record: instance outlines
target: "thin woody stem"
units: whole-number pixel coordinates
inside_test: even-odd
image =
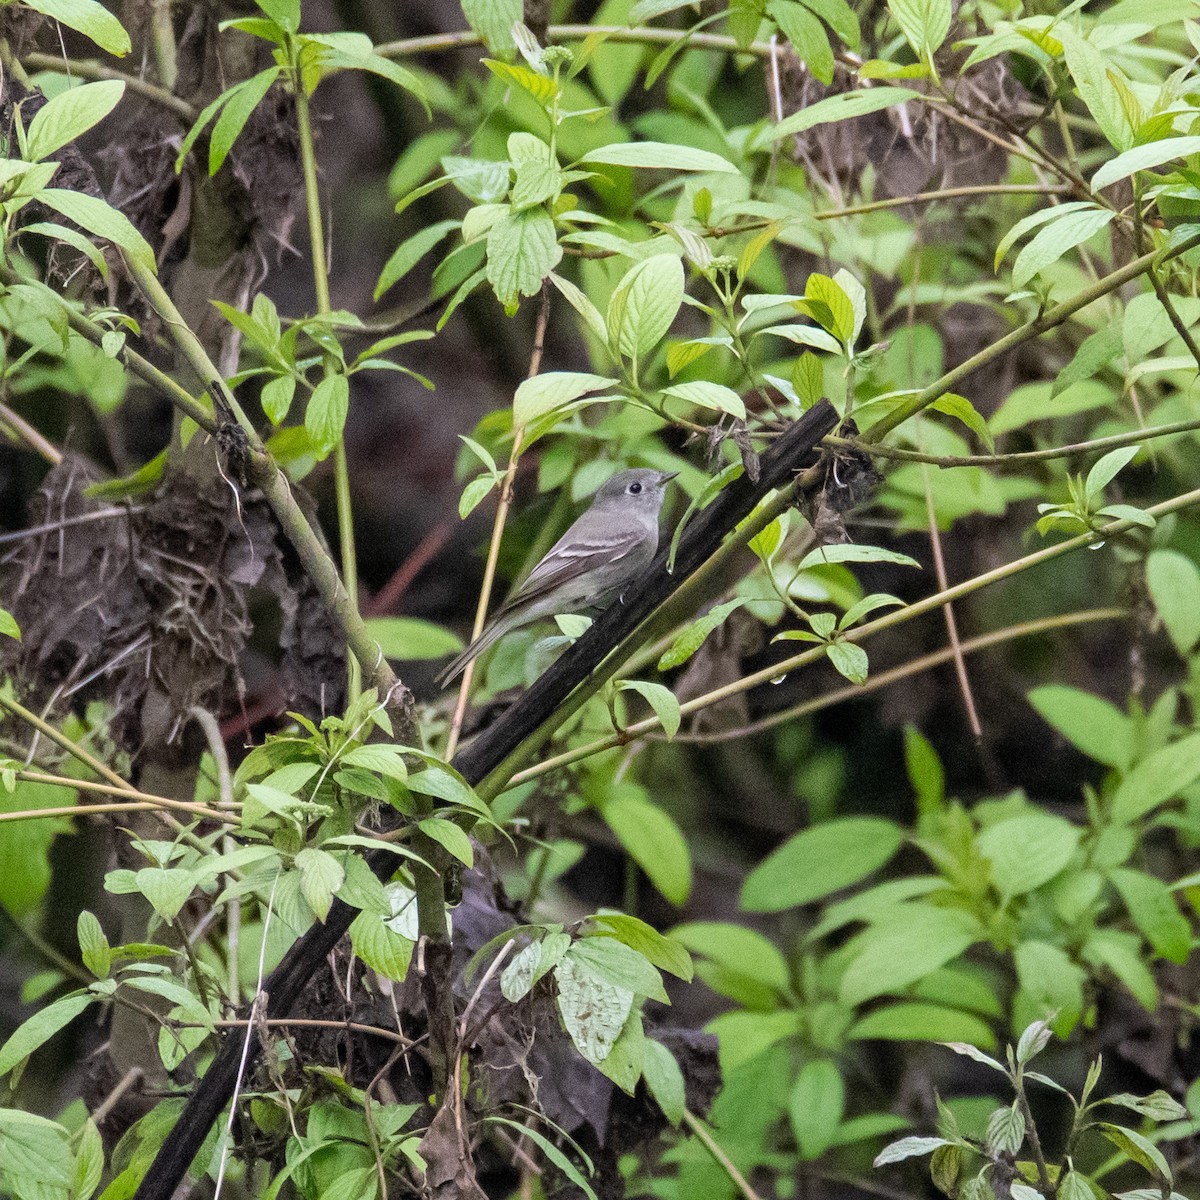
[[[502,483],[471,638],[476,639],[481,635],[485,627],[504,529],[511,506],[513,486],[524,435],[524,428],[517,425],[506,472]],[[453,757],[458,745],[473,678],[475,660],[470,660],[464,670],[450,728],[445,755],[448,761]],[[549,284],[545,280],[542,286],[539,309],[527,378],[533,378],[540,370],[550,309]]]
[[[844,636],[847,641],[860,642],[883,630],[908,621],[1031,568],[1135,528],[1136,522],[1120,520],[1048,547],[937,593],[850,630]],[[629,725],[620,731],[511,774],[505,786],[511,787],[608,749],[625,744],[662,725],[655,715]],[[825,646],[815,646],[811,649],[681,704],[679,713],[684,716],[779,678],[783,675],[822,659],[825,655]],[[1200,503],[1200,488],[1144,510],[1151,515],[1160,516]]]

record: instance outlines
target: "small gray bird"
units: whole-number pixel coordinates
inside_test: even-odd
[[[651,564],[658,547],[660,513],[666,484],[677,475],[639,467],[616,474],[598,490],[590,507],[573,523],[536,566],[484,630],[440,674],[437,681],[444,687],[463,671],[468,663],[504,634],[552,615],[605,607]]]

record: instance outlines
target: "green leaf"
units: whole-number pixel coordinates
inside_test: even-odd
[[[455,858],[462,862],[469,868],[473,866],[473,851],[468,835],[454,822],[439,818],[428,818],[419,822],[419,827],[424,834],[440,844]]]
[[[920,1155],[928,1154],[941,1147],[951,1145],[946,1139],[934,1137],[907,1137],[889,1145],[874,1159],[873,1166],[877,1168]]]
[[[300,874],[300,891],[319,921],[324,923],[332,903],[333,896],[345,880],[345,872],[340,862],[329,852],[313,847],[307,847],[297,854],[295,862]]]
[[[487,48],[493,52],[509,50],[514,47],[512,32],[513,25],[523,19],[522,0],[462,0],[462,12],[473,31],[480,36]]]
[[[1109,877],[1119,893],[1135,924],[1159,955],[1179,965],[1187,961],[1192,943],[1192,936],[1189,923],[1180,912],[1170,889],[1160,880],[1143,872],[1116,867],[1109,872]]]
[[[845,1111],[845,1086],[837,1066],[828,1059],[812,1059],[802,1067],[792,1086],[788,1102],[788,1113],[793,1134],[802,1160],[813,1161],[821,1157],[832,1144]]]
[[[97,917],[88,910],[82,910],[77,920],[77,935],[83,963],[93,975],[101,979],[107,977],[111,968],[111,948]]]
[[[21,634],[18,624],[13,616],[6,610],[0,608],[0,635],[9,636],[19,641],[21,638]]]
[[[557,1003],[567,1031],[579,1052],[593,1064],[601,1063],[612,1050],[633,1008],[634,993],[629,989],[613,985],[599,978],[571,957],[566,957],[554,970],[557,987]]]
[[[1061,685],[1049,685],[1032,690],[1027,696],[1034,709],[1058,732],[1083,753],[1091,758],[1122,770],[1128,769],[1134,752],[1135,738],[1132,722],[1109,702],[1102,698],[1077,689]]]
[[[462,223],[454,219],[447,219],[422,228],[399,245],[390,257],[381,272],[373,294],[374,299],[378,300],[382,294],[398,282],[431,250],[452,232],[460,227]]]
[[[1200,570],[1193,561],[1177,551],[1166,549],[1154,549],[1146,559],[1146,583],[1159,615],[1176,649],[1181,656],[1187,656],[1200,640],[1200,603],[1196,602],[1200,594]]]
[[[516,390],[513,402],[513,427],[526,427],[557,409],[563,407],[584,396],[616,386],[620,381],[610,377],[578,372],[552,371],[538,374],[523,381]]]
[[[1109,452],[1096,462],[1089,471],[1085,483],[1085,492],[1090,504],[1101,496],[1104,489],[1112,480],[1136,455],[1142,447],[1135,445],[1118,448]]]
[[[769,990],[771,1004],[791,990],[791,978],[787,961],[775,945],[760,932],[726,922],[690,922],[672,929],[670,937],[727,971],[743,975]]]
[[[681,723],[680,703],[671,690],[662,684],[636,680],[623,680],[618,683],[619,690],[633,690],[644,698],[654,711],[668,739],[673,738],[678,731]]]
[[[952,1037],[959,1045],[995,1047],[995,1037],[988,1023],[974,1014],[940,1005],[921,1003],[899,1003],[875,1009],[852,1025],[846,1035],[848,1040],[874,1040],[932,1042],[945,1037]]]
[[[386,657],[399,661],[413,661],[437,659],[460,651],[464,645],[462,639],[453,632],[431,622],[415,618],[401,617],[378,617],[366,619],[367,631],[380,645]]]
[[[904,839],[904,830],[894,822],[874,817],[843,817],[824,822],[789,838],[749,874],[741,892],[741,906],[748,911],[775,912],[805,904],[860,881],[888,862],[898,850]]]
[[[598,806],[602,817],[627,852],[646,874],[650,881],[668,900],[677,905],[685,903],[693,885],[690,853],[687,842],[676,823],[668,813],[648,801],[638,788],[619,785]]]
[[[857,49],[861,39],[860,23],[857,16],[846,0],[802,0],[805,6],[824,20],[850,49]]]
[[[487,277],[497,297],[511,315],[515,311],[521,297],[538,293],[543,281],[562,257],[562,250],[557,242],[553,218],[542,208],[531,208],[508,214],[493,225],[487,237]]]
[[[390,927],[385,918],[375,912],[364,910],[355,917],[348,931],[354,952],[371,968],[390,980],[401,981],[405,979],[416,943]]]
[[[1069,214],[1045,226],[1022,250],[1014,263],[1012,276],[1014,287],[1023,288],[1032,278],[1061,257],[1069,250],[1086,241],[1108,225],[1117,216],[1112,210],[1089,207]]]
[[[746,419],[745,403],[733,388],[703,380],[667,386],[662,389],[663,394],[675,397],[698,406],[723,412],[742,420]]]
[[[1122,349],[1122,331],[1119,325],[1106,324],[1089,336],[1080,346],[1071,362],[1058,373],[1051,390],[1051,399],[1078,381],[1090,378],[1102,368],[1112,362]]]
[[[579,163],[706,172],[740,173],[738,167],[719,155],[712,152],[672,143],[642,141],[616,143],[599,147],[589,151],[582,156]]]
[[[286,418],[295,395],[296,381],[294,377],[287,375],[273,378],[263,386],[260,396],[260,400],[264,413],[273,424],[278,425]]]
[[[588,1200],[597,1200],[596,1194],[575,1166],[555,1144],[532,1128],[502,1117],[492,1115],[485,1118],[486,1121],[504,1125],[518,1131],[521,1136],[526,1137],[539,1146],[547,1157],[575,1187],[579,1189]],[[592,1169],[590,1159],[587,1166]],[[464,0],[464,5],[470,0]]]
[[[608,342],[614,356],[621,355],[637,362],[656,346],[670,328],[682,303],[684,291],[684,271],[680,259],[672,254],[660,254],[634,264],[620,281],[610,297],[606,319]]]
[[[209,175],[214,176],[220,169],[244,128],[251,114],[265,96],[279,74],[279,67],[272,66],[230,89],[225,95],[226,101],[210,135],[209,158]]]
[[[1148,169],[1179,158],[1185,158],[1200,152],[1200,136],[1183,136],[1166,138],[1135,147],[1120,154],[1107,162],[1096,171],[1091,182],[1092,190],[1099,190],[1138,171]]]
[[[23,0],[23,6],[50,17],[86,36],[102,49],[121,58],[131,50],[131,42],[129,36],[119,21],[96,0]]]
[[[659,1042],[649,1038],[644,1041],[643,1076],[651,1096],[659,1106],[673,1127],[678,1128],[683,1119],[686,1106],[686,1092],[684,1076],[670,1050]]]
[[[852,349],[858,322],[853,302],[840,283],[829,277],[819,273],[811,273],[806,281],[805,299],[817,302],[811,314],[830,333],[835,336],[848,353]]]
[[[0,1175],[10,1186],[19,1185],[19,1191],[14,1188],[14,1195],[36,1197],[40,1200],[47,1195],[58,1197],[66,1194],[56,1189],[65,1189],[71,1182],[74,1164],[67,1131],[63,1126],[46,1118],[14,1109],[0,1109]],[[36,1191],[29,1187],[33,1184],[38,1185]]]
[[[75,1162],[70,1188],[72,1200],[89,1200],[99,1185],[103,1176],[105,1161],[103,1141],[94,1121],[90,1117],[76,1133],[77,1142]]]
[[[74,992],[55,1001],[40,1009],[18,1027],[0,1048],[0,1076],[6,1075],[89,1006],[97,997],[87,992]]]
[[[135,877],[137,888],[164,921],[172,922],[191,895],[197,882],[193,872],[179,868],[146,867],[137,871]]]
[[[767,9],[768,14],[791,44],[796,54],[806,65],[816,79],[827,86],[832,82],[834,63],[833,51],[821,22],[804,6],[791,0],[772,0]]]
[[[1101,1099],[1098,1103],[1113,1104],[1128,1108],[1152,1119],[1161,1122],[1181,1120],[1188,1120],[1190,1116],[1188,1109],[1160,1088],[1146,1097],[1140,1097],[1126,1093],[1118,1094]]]
[[[941,412],[960,421],[976,434],[990,453],[995,451],[994,437],[985,420],[966,398],[954,393],[945,393],[929,407],[934,411]]]
[[[976,921],[967,913],[916,902],[897,905],[879,916],[878,922],[852,938],[841,952],[850,960],[839,984],[839,997],[844,1004],[857,1005],[877,996],[893,993],[904,988],[951,961],[982,936]]]
[[[713,608],[678,634],[672,644],[662,655],[657,664],[658,671],[666,671],[678,666],[689,659],[700,647],[711,633],[725,621],[730,614],[746,602],[739,598]]]
[[[27,158],[31,161],[40,161],[81,135],[102,120],[114,109],[124,93],[125,85],[123,81],[101,81],[72,87],[51,99],[34,115],[27,132]]]
[[[766,136],[771,142],[803,132],[818,125],[851,119],[918,98],[921,94],[909,88],[880,87],[836,94],[809,105],[770,128]]]
[[[582,318],[589,332],[602,343],[607,342],[607,333],[603,316],[593,302],[573,282],[553,272],[550,276],[551,282]]]
[[[75,223],[88,232],[106,239],[127,252],[139,263],[152,271],[157,271],[154,254],[150,246],[125,215],[100,198],[69,190],[54,188],[45,188],[38,192],[37,199]]]
[[[598,914],[592,919],[597,928],[597,936],[609,934],[641,954],[658,968],[668,971],[687,982],[694,976],[691,956],[681,942],[674,938],[660,933],[644,921],[625,914],[604,911]]]
[[[800,324],[776,325],[759,330],[757,335],[771,335],[783,337],[795,344],[803,345],[837,354],[843,353],[843,347],[836,338],[822,329]]]
[[[1103,52],[1065,21],[1055,25],[1054,30],[1063,47],[1065,61],[1079,93],[1104,135],[1113,146],[1120,150],[1127,150],[1133,144],[1134,131],[1121,103],[1120,97],[1110,78],[1110,64]]]
[[[521,64],[507,63],[484,58],[483,65],[506,84],[515,85],[528,93],[545,109],[551,106],[559,92],[558,86],[551,77]]]
[[[867,681],[869,670],[869,660],[866,651],[856,644],[839,640],[826,645],[825,653],[831,663],[840,674],[854,684],[861,685]]]
[[[447,181],[452,182],[459,191],[476,204],[487,204],[500,201],[508,191],[510,179],[510,164],[506,161],[475,159],[456,156],[442,157],[441,163],[446,175],[446,180],[436,181],[417,189],[402,202],[404,206],[418,198],[420,193]]]
[[[908,42],[919,57],[930,56],[940,48],[948,33],[952,17],[951,0],[888,0],[888,7]]]
[[[542,204],[555,198],[562,189],[564,181],[563,173],[557,164],[531,159],[517,163],[514,183],[510,195],[512,206],[516,209]]]
[[[1112,815],[1114,822],[1127,823],[1138,819],[1159,805],[1173,798],[1200,778],[1200,733],[1194,733],[1154,752],[1137,764],[1121,782],[1112,798]]]
[[[906,555],[878,547],[850,544],[836,544],[818,547],[807,554],[796,568],[800,571],[831,564],[852,562],[859,563],[873,563],[882,562],[919,568],[920,564],[914,559]]]
[[[1128,1158],[1150,1172],[1159,1182],[1168,1186],[1173,1185],[1173,1174],[1165,1158],[1155,1145],[1142,1135],[1132,1130],[1106,1122],[1097,1122],[1093,1127],[1103,1136],[1122,1151]]]
[[[316,452],[321,455],[327,455],[341,439],[349,407],[349,381],[345,375],[338,373],[329,373],[316,386],[306,408],[304,424]]]
[[[999,1108],[992,1113],[987,1124],[985,1143],[988,1149],[1015,1154],[1025,1140],[1026,1124],[1017,1102],[1013,1101],[1012,1105]]]
[[[1004,898],[1027,894],[1052,879],[1064,869],[1075,854],[1083,831],[1063,818],[1048,813],[1034,812],[1016,816],[987,827],[977,837],[978,850],[990,861],[992,882]]]
[[[609,937],[585,937],[572,943],[566,957],[601,980],[639,996],[655,999],[663,1003],[669,1003],[659,972],[642,954],[617,939]]]

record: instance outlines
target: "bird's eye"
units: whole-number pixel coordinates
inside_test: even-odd
[[[629,485],[628,492],[631,494],[640,494],[642,490],[642,484],[639,482],[634,482]]]

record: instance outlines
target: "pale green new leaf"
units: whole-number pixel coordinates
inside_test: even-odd
[[[513,404],[513,427],[526,427],[534,421],[585,396],[616,386],[620,382],[614,378],[579,372],[556,371],[542,373],[525,380],[516,389]]]
[[[1091,183],[1092,190],[1098,190],[1129,176],[1140,170],[1145,170],[1179,158],[1184,158],[1200,152],[1200,136],[1167,137],[1166,138],[1135,147],[1119,155],[1107,162],[1094,173]]]
[[[345,375],[334,373],[326,376],[318,383],[308,403],[305,415],[305,427],[317,453],[323,455],[329,453],[341,438],[349,406],[349,381]]]
[[[100,198],[67,189],[45,188],[38,192],[37,199],[94,235],[102,237],[118,246],[138,262],[152,271],[156,271],[154,251],[125,215]]]
[[[718,410],[743,420],[747,417],[744,403],[740,396],[731,388],[704,380],[700,380],[666,387],[662,389],[663,394],[675,397],[704,408]]]
[[[113,110],[122,97],[125,87],[124,81],[101,81],[72,87],[51,99],[34,115],[27,132],[27,156],[30,161],[39,161],[78,137],[102,120]]]
[[[738,167],[719,155],[712,152],[672,143],[643,141],[616,143],[591,150],[582,156],[580,163],[664,169],[684,171],[739,173]]]
[[[766,136],[772,141],[803,132],[818,125],[854,118],[918,98],[921,94],[911,89],[895,87],[879,87],[842,93],[817,101],[786,118],[770,129]]]
[[[553,218],[542,208],[530,208],[509,214],[494,224],[487,237],[487,277],[497,297],[509,313],[515,312],[520,297],[537,294],[542,282],[562,258],[562,249],[557,242]]]
[[[1025,286],[1032,278],[1061,257],[1069,250],[1086,241],[1108,225],[1117,216],[1111,209],[1085,208],[1047,225],[1022,249],[1013,266],[1013,285],[1019,288]]]
[[[128,34],[115,16],[95,0],[23,0],[23,6],[45,15],[83,34],[102,49],[121,58],[131,50],[131,42]]]
[[[1151,551],[1146,561],[1146,581],[1155,606],[1179,655],[1187,655],[1200,639],[1200,570],[1193,561],[1177,551],[1169,549],[1158,549]]]
[[[679,729],[681,721],[680,704],[673,692],[662,684],[637,680],[623,680],[618,684],[619,690],[633,690],[643,697],[654,711],[659,720],[668,739],[673,738]]]
[[[931,55],[941,46],[949,30],[952,17],[951,0],[888,0],[888,6],[910,45],[918,56]]]
[[[608,342],[612,352],[638,362],[662,340],[673,322],[683,301],[684,287],[684,271],[680,260],[675,254],[659,254],[635,263],[619,282],[610,299],[606,319]]]

